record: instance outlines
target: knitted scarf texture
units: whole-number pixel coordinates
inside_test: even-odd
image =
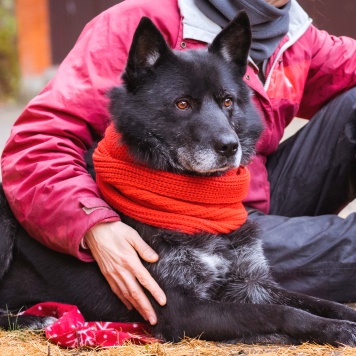
[[[208,177],[171,173],[152,169],[142,164],[136,163],[128,151],[127,147],[120,142],[120,135],[116,131],[112,123],[107,129],[104,138],[100,142],[93,155],[97,183],[104,199],[115,209],[132,218],[146,224],[161,228],[192,234],[202,232],[217,233],[228,233],[237,229],[246,221],[247,213],[241,201],[246,197],[249,185],[250,175],[247,169],[242,167],[233,169],[218,177]]]
[[[287,34],[289,26],[289,10],[291,5],[291,1],[281,8],[277,8],[271,5],[264,0],[194,0],[200,11],[218,25],[223,28],[235,17],[240,10],[245,10],[249,16],[252,29],[252,45],[250,51],[251,58],[258,64],[267,59],[271,56],[284,36]]]

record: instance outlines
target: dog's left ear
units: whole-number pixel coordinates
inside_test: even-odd
[[[146,74],[151,71],[163,56],[168,55],[171,51],[166,42],[163,36],[158,29],[150,19],[146,17],[142,17],[138,26],[136,29],[130,49],[127,63],[123,77],[124,81],[128,84],[134,84]]]
[[[249,18],[245,11],[240,11],[234,19],[218,34],[209,47],[209,52],[218,54],[229,62],[233,62],[237,64],[242,75],[245,73],[246,69],[249,51],[251,44],[251,28]]]

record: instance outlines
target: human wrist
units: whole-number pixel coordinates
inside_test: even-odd
[[[103,223],[98,223],[90,228],[85,234],[81,241],[81,247],[83,247],[85,249],[90,249],[89,245],[95,238],[93,230],[99,225],[105,224]]]

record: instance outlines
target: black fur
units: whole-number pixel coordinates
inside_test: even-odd
[[[230,168],[249,162],[262,129],[260,120],[251,102],[249,90],[243,82],[251,36],[247,15],[242,12],[229,26],[218,35],[208,50],[175,52],[169,49],[160,33],[149,19],[143,17],[136,32],[123,78],[124,84],[110,92],[111,103],[110,108],[116,127],[136,159],[156,169],[195,175],[218,175]],[[199,234],[193,236],[148,226],[124,216],[124,221],[135,228],[138,232],[159,254],[160,260],[155,264],[143,263],[167,294],[168,304],[162,308],[148,295],[158,315],[158,324],[152,328],[152,334],[165,340],[179,341],[184,335],[217,341],[255,343],[301,343],[307,341],[320,343],[356,345],[356,312],[342,305],[282,290],[272,279],[258,236],[258,227],[249,220],[238,230],[225,235]],[[54,301],[78,305],[86,320],[137,321],[142,320],[136,311],[128,311],[111,290],[95,263],[84,263],[72,257],[49,250],[28,236],[16,223],[3,196],[0,196],[1,235],[0,308],[15,311],[43,301]],[[35,327],[44,325],[46,321],[20,316],[15,320],[19,327]],[[5,315],[0,319],[1,327],[9,328],[9,317]]]
[[[172,52],[155,26],[147,19],[143,19],[134,37],[126,70],[123,76],[124,85],[113,89],[110,94],[111,100],[110,108],[117,130],[122,133],[124,140],[136,158],[145,162],[154,169],[187,173],[207,173],[198,165],[204,162],[194,162],[200,157],[199,152],[215,152],[215,147],[226,147],[239,141],[239,145],[242,149],[242,164],[246,164],[254,151],[255,144],[261,132],[261,122],[250,100],[250,93],[242,78],[246,66],[248,50],[250,43],[250,30],[247,16],[234,23],[218,36],[217,40],[213,42],[208,51],[192,51]],[[189,108],[185,110],[177,109],[176,104],[180,99],[189,102]],[[231,107],[225,108],[222,101],[226,98],[231,98],[234,102]],[[227,164],[231,163],[235,156],[227,158]],[[226,157],[222,155],[216,160],[224,161]],[[225,34],[223,42],[219,40]]]

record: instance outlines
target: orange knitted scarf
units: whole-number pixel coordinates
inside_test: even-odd
[[[248,170],[242,167],[231,170],[222,176],[216,177],[193,176],[184,174],[177,174],[154,170],[134,162],[125,145],[120,144],[120,136],[111,124],[107,129],[104,138],[99,144],[93,155],[97,183],[105,200],[115,209],[136,220],[157,227],[193,234],[200,232],[219,233],[228,233],[238,228],[246,221],[247,213],[241,202],[247,194],[250,176]]]

